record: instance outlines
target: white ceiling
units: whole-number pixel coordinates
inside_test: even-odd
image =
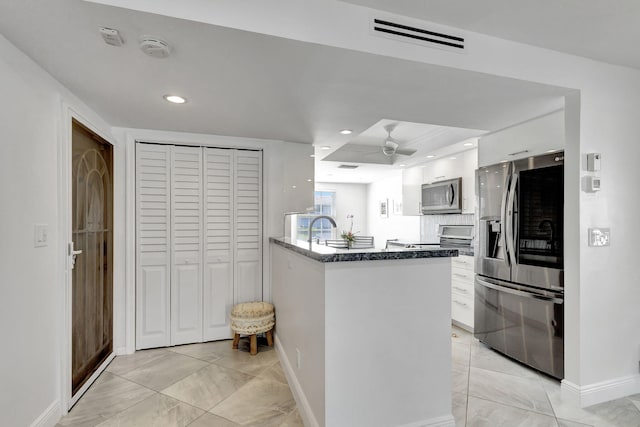
[[[640,39],[640,0],[484,0],[480,1],[466,0],[341,0],[347,2],[489,35],[611,63],[640,69],[640,55],[637,50]]]
[[[337,132],[348,127],[357,135],[383,119],[474,129],[495,130],[561,107],[565,89],[521,81],[319,45],[75,0],[0,0],[0,32],[114,126],[180,131],[291,141],[330,146],[329,154],[351,139]],[[171,44],[174,53],[167,60],[146,57],[137,47],[137,39],[144,34],[159,36]],[[119,29],[125,41],[123,48],[105,45],[97,32],[100,25]],[[166,93],[175,93],[188,97],[188,104],[177,106],[161,100]]]

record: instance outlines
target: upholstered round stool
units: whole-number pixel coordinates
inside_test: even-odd
[[[273,340],[272,331],[275,324],[275,318],[274,307],[272,304],[264,302],[250,302],[248,303],[241,303],[234,306],[230,314],[231,328],[235,333],[233,341],[233,349],[237,349],[241,334],[250,336],[250,355],[257,355],[257,339],[256,334],[261,333],[265,333],[269,347],[273,345]]]

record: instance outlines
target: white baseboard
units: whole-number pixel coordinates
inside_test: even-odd
[[[287,357],[280,341],[276,333],[274,340],[275,348],[278,355],[279,359],[295,400],[301,417],[305,426],[308,427],[321,427],[314,415],[308,400],[305,395],[292,367]]]
[[[446,416],[444,416],[430,419],[411,423],[402,425],[397,427],[456,427],[454,418],[451,414]]]
[[[579,386],[567,380],[562,380],[561,385],[562,394],[563,393],[576,398],[582,408],[624,397],[631,395],[640,393],[640,375],[635,375],[623,377],[612,380],[591,384],[584,386]]]
[[[61,417],[60,401],[56,400],[50,404],[40,416],[32,423],[30,427],[53,427],[57,424]]]
[[[119,348],[115,349],[115,355],[118,356],[132,354],[135,352],[135,349],[131,351],[125,346],[121,347],[117,347]]]

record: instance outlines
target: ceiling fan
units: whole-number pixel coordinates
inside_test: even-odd
[[[382,149],[382,153],[386,156],[390,157],[396,154],[409,156],[415,153],[418,150],[412,149],[399,149],[399,145],[396,141],[391,135],[391,134],[396,127],[398,123],[391,123],[384,126],[385,131],[387,132],[387,136],[383,143]]]

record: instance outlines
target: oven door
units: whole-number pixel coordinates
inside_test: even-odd
[[[521,286],[476,275],[475,286],[474,317],[474,336],[492,348],[508,356],[558,379],[562,379],[564,375],[564,356],[563,337],[564,327],[563,294]]]

